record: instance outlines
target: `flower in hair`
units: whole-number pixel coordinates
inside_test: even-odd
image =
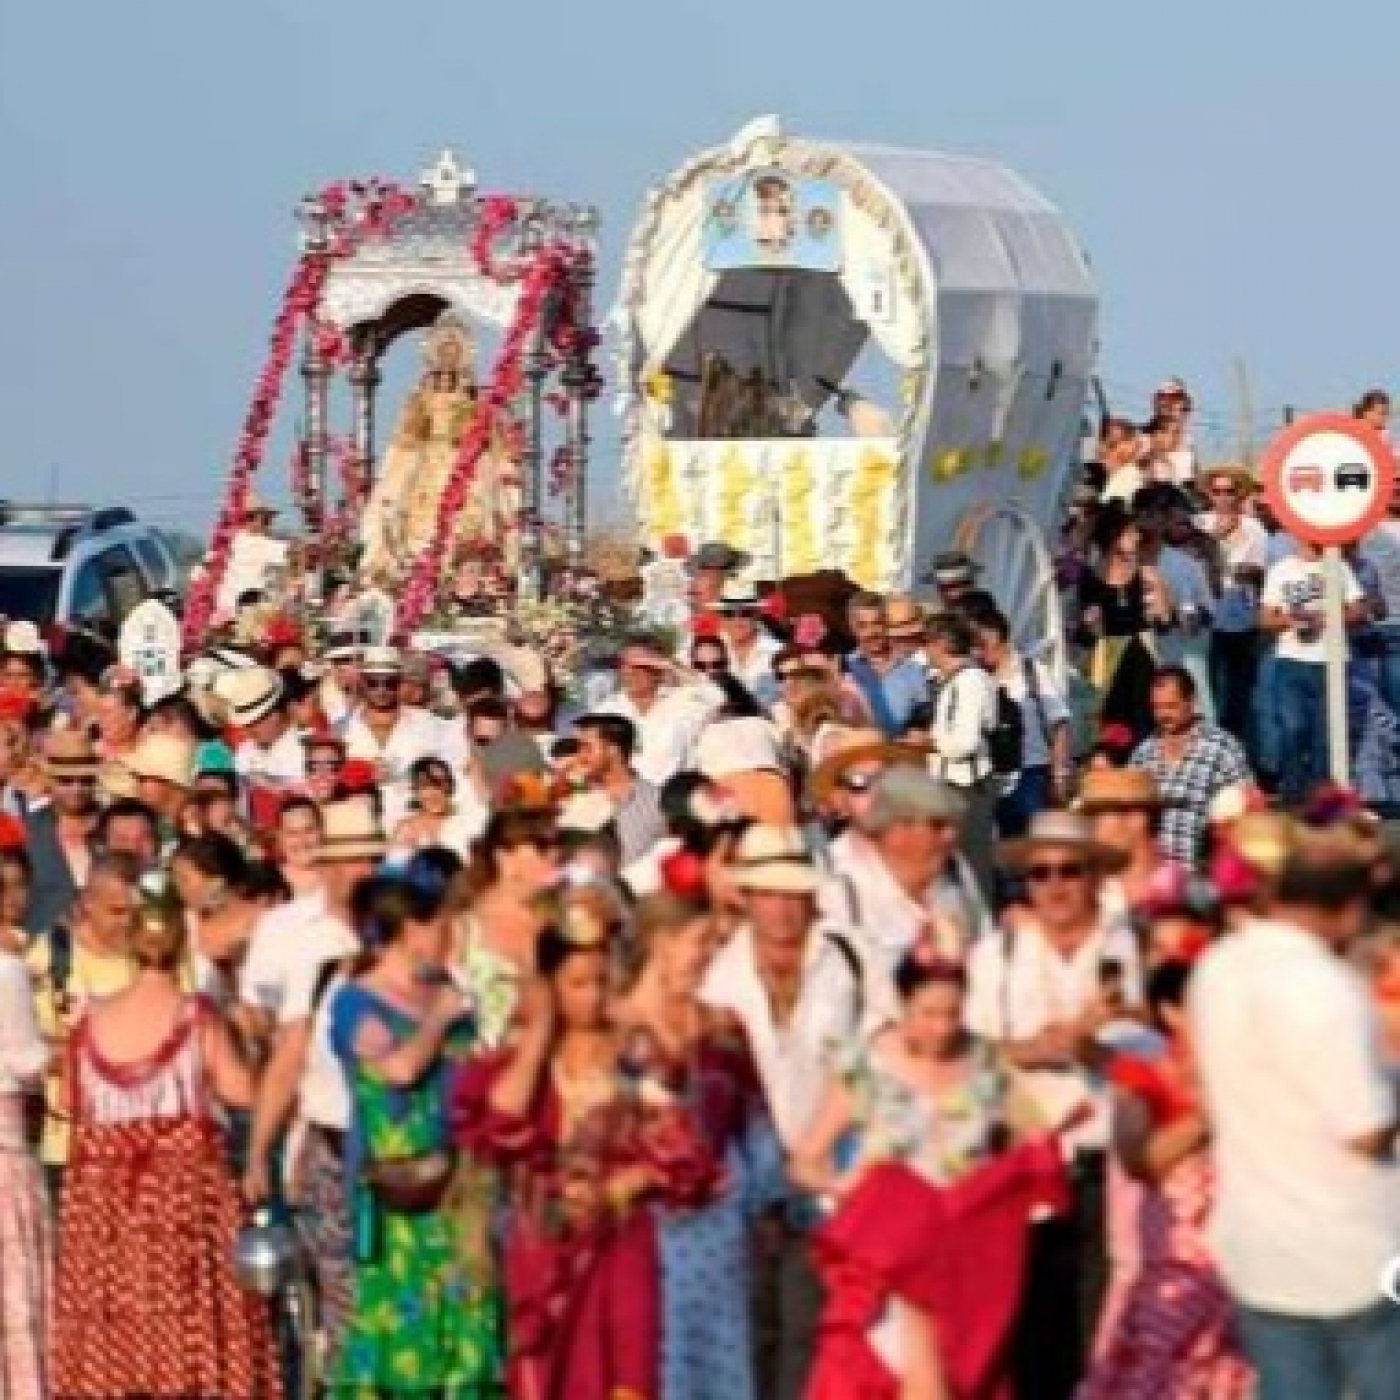
[[[1135,737],[1130,727],[1121,723],[1111,723],[1100,729],[1099,742],[1105,747],[1116,749],[1124,749],[1132,747],[1135,741]]]
[[[0,851],[24,850],[27,845],[27,836],[23,823],[10,813],[0,813]]]
[[[681,898],[694,900],[703,899],[707,892],[707,874],[704,861],[694,852],[683,846],[663,858],[659,863],[662,884],[666,891]]]

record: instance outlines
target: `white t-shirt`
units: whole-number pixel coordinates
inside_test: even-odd
[[[254,925],[239,978],[239,996],[243,1003],[262,1010],[279,1020],[291,971],[300,960],[307,930],[323,918],[325,911],[324,893],[318,890],[293,899],[264,913]]]
[[[1270,537],[1262,524],[1251,516],[1241,516],[1236,525],[1229,533],[1218,538],[1224,575],[1223,590],[1214,622],[1214,629],[1223,632],[1240,632],[1252,630],[1256,625],[1258,585],[1241,583],[1232,574],[1239,567],[1251,567],[1264,571],[1270,562]],[[1196,517],[1196,526],[1209,534],[1215,534],[1219,518],[1213,511]]]
[[[265,747],[250,739],[240,743],[235,754],[235,766],[239,777],[254,784],[282,788],[300,787],[306,780],[306,747],[297,729],[289,727],[272,745]]]
[[[344,1132],[348,1128],[351,1114],[350,1094],[342,1067],[331,1046],[329,1009],[342,978],[329,979],[319,1000],[315,996],[327,965],[352,956],[360,947],[351,928],[327,914],[308,927],[297,960],[291,969],[278,1019],[281,1026],[313,1017],[312,1030],[299,1092],[298,1118]]]
[[[1384,1071],[1375,1012],[1361,978],[1310,934],[1289,925],[1260,920],[1215,945],[1198,966],[1190,993],[1190,1016],[1205,1097],[1213,1126],[1217,1187],[1211,1233],[1221,1273],[1232,1293],[1248,1306],[1295,1316],[1341,1317],[1376,1305],[1383,1272],[1400,1250],[1400,1172],[1349,1149],[1346,1143],[1384,1128],[1396,1117],[1396,1093]]]
[[[969,787],[992,772],[987,737],[996,724],[998,705],[996,681],[981,667],[969,663],[943,679],[935,701],[931,735],[935,750],[929,761],[931,773],[955,787]]]
[[[1323,633],[1325,570],[1321,561],[1293,557],[1282,559],[1270,566],[1265,577],[1262,598],[1264,606],[1278,608],[1289,614],[1300,609],[1316,619],[1310,632],[1295,625],[1280,633],[1276,645],[1277,658],[1321,665],[1326,663],[1326,646]],[[1349,606],[1362,600],[1362,591],[1352,569],[1342,564],[1344,603]]]

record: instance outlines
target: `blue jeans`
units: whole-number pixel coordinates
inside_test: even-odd
[[[1239,1332],[1245,1353],[1258,1374],[1257,1400],[1385,1400],[1393,1400],[1400,1391],[1400,1305],[1385,1301],[1362,1312],[1338,1318],[1314,1318],[1275,1314],[1241,1306],[1236,1312]]]
[[[1278,723],[1280,793],[1286,803],[1293,805],[1300,803],[1310,790],[1329,775],[1326,723],[1326,669],[1324,665],[1277,657],[1274,676]]]

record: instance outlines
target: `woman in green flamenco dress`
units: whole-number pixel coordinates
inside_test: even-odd
[[[500,1400],[504,1393],[504,1344],[500,1294],[489,1238],[497,1194],[495,1173],[459,1157],[442,1176],[441,1191],[407,1205],[399,1194],[372,1180],[385,1166],[449,1152],[444,1091],[452,1066],[476,1050],[476,1035],[460,994],[441,974],[451,940],[441,887],[406,873],[377,876],[360,889],[361,931],[366,953],[360,971],[335,992],[330,1008],[331,1042],[343,1067],[354,1105],[346,1168],[354,1184],[356,1299],[339,1356],[329,1358],[326,1393],[340,1400]]]

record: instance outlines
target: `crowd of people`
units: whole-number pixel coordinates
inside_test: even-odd
[[[1400,1375],[1399,1174],[1400,862],[1368,790],[1325,784],[1315,560],[1271,526],[1244,472],[1195,462],[1184,388],[1168,384],[1145,429],[1111,420],[1076,493],[1058,564],[1085,685],[1068,691],[1044,657],[1025,653],[967,557],[936,560],[929,599],[851,591],[838,620],[783,616],[723,542],[694,554],[690,622],[679,639],[640,630],[621,639],[607,691],[565,698],[539,664],[512,672],[487,655],[454,665],[345,631],[240,651],[211,638],[177,692],[152,702],[99,639],[74,632],[47,652],[31,628],[9,627],[0,669],[0,1390],[6,1400],[274,1400],[313,1376],[325,1395],[498,1400],[1233,1400],[1390,1400]],[[1400,646],[1390,523],[1352,561],[1355,692],[1381,721],[1393,713],[1391,643]],[[241,1270],[252,1214],[292,1222],[314,1284],[314,1322],[290,1357],[281,1296]]]

